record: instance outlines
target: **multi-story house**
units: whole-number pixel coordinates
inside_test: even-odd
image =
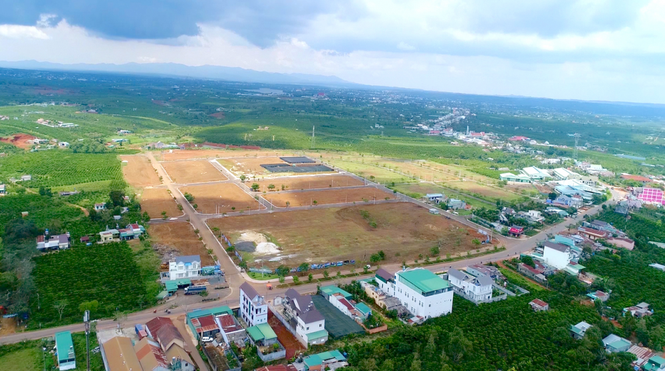
[[[192,255],[188,256],[184,256],[176,257],[174,261],[169,262],[169,279],[172,280],[187,278],[199,277],[201,270],[201,260],[199,255]]]
[[[450,269],[448,272],[448,279],[450,283],[454,288],[454,290],[464,297],[476,303],[486,302],[492,300],[493,280],[487,276],[474,277],[458,270],[454,269]]]
[[[289,324],[295,331],[298,337],[308,344],[312,344],[319,345],[325,343],[328,339],[328,333],[325,329],[325,319],[315,307],[310,295],[300,295],[295,289],[290,289],[286,291],[284,307],[284,315]]]
[[[254,326],[268,322],[268,306],[264,299],[249,283],[245,282],[239,287],[240,303],[238,314],[249,327]]]
[[[433,317],[437,317],[452,312],[453,298],[454,294],[453,289],[449,282],[439,277],[430,271],[422,268],[402,271],[398,272],[393,275],[382,269],[379,269],[376,274],[376,280],[380,289],[387,294],[395,297],[414,315],[425,319]]]

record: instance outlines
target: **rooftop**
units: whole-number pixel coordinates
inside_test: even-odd
[[[547,248],[553,249],[560,252],[567,252],[569,249],[570,248],[566,245],[558,243],[548,241],[544,243],[544,247]]]
[[[256,290],[247,282],[245,282],[240,286],[240,290],[241,290],[251,299],[249,300],[253,300],[255,297],[260,296]]]
[[[345,357],[337,350],[332,350],[334,351],[329,351],[312,355],[310,356],[304,357],[303,362],[309,367],[320,365],[325,361],[334,359],[338,361],[346,361],[346,357]]]
[[[70,331],[62,331],[64,332],[59,332],[55,334],[55,340],[57,348],[58,361],[61,362],[66,361],[70,358],[68,356],[70,349],[73,353],[73,342]]]
[[[266,323],[265,323],[254,326],[248,327],[247,332],[251,338],[257,341],[273,339],[277,338],[277,336],[273,329]]]
[[[450,286],[449,282],[437,276],[427,269],[413,269],[413,270],[398,272],[397,275],[399,275],[404,283],[410,286],[414,289],[424,294],[425,293],[446,289]]]
[[[194,262],[201,262],[201,259],[199,255],[190,255],[188,256],[180,256],[175,258],[175,262],[177,263],[181,263],[190,264]]]
[[[128,337],[118,336],[112,338],[103,344],[104,351],[108,361],[109,370],[116,371],[129,371],[140,370],[142,369],[133,347],[132,341]]]
[[[331,285],[327,286],[321,287],[320,291],[324,293],[327,295],[340,294],[344,297],[348,299],[352,297],[352,294],[351,294],[335,285]]]

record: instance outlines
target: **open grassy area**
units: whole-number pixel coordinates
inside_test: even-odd
[[[253,254],[254,262],[262,259],[261,263],[273,268],[281,264],[296,266],[303,262],[319,263],[351,259],[359,262],[368,260],[371,255],[383,249],[386,257],[385,263],[396,263],[418,259],[420,254],[428,255],[432,246],[440,246],[440,256],[477,249],[471,241],[479,237],[476,232],[448,219],[430,214],[426,209],[410,203],[387,203],[374,205],[368,204],[337,208],[313,209],[302,211],[293,211],[282,213],[250,215],[228,218],[213,219],[208,221],[209,226],[219,228],[221,232],[232,239],[245,232],[255,232],[271,236],[270,240],[276,243],[281,249],[280,254],[266,255]],[[266,261],[275,256],[283,257],[281,261]]]

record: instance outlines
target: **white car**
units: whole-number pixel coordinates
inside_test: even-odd
[[[205,336],[201,338],[201,341],[205,343],[212,342],[213,340],[213,338],[211,337]]]

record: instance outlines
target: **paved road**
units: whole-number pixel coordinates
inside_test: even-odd
[[[206,246],[214,251],[225,274],[230,287],[226,295],[219,300],[198,304],[173,308],[169,316],[175,319],[188,311],[198,308],[209,308],[221,305],[227,305],[231,307],[237,307],[239,303],[237,291],[239,286],[246,281],[251,283],[268,300],[273,300],[276,296],[283,295],[287,289],[278,289],[268,290],[266,285],[267,281],[254,280],[241,273],[230,259],[219,242],[205,222],[209,217],[219,217],[219,215],[204,215],[196,212],[177,189],[176,185],[172,182],[160,164],[155,159],[152,152],[147,152],[148,157],[167,187],[175,197],[179,204],[183,205],[185,216],[175,219],[182,220],[187,218],[199,232]],[[536,242],[547,238],[547,234],[556,234],[566,229],[568,224],[577,222],[583,219],[582,214],[578,217],[548,228],[528,239],[510,239],[500,236],[496,236],[500,244],[506,247],[505,251],[450,263],[435,264],[425,267],[430,270],[436,272],[451,268],[462,268],[470,265],[502,260],[518,255],[534,248]],[[25,340],[51,337],[57,332],[66,330],[71,331],[83,331],[83,324],[76,324],[67,326],[13,334],[0,337],[0,344],[19,342]],[[124,327],[146,322],[157,315],[164,315],[165,304],[156,309],[158,314],[154,313],[154,308],[131,314],[120,324]],[[242,189],[251,194],[248,188],[238,178],[219,165],[218,169],[228,177],[230,181],[239,185]],[[470,222],[461,216],[446,213],[447,217],[474,228],[487,229]],[[117,326],[117,322],[110,320],[102,320],[98,322],[98,329],[109,329]],[[298,290],[303,293],[316,291],[316,283],[299,285]],[[412,199],[403,195],[399,195],[402,201],[412,202],[429,209],[432,206],[418,200]],[[393,272],[401,269],[400,264],[389,264],[382,267]],[[291,211],[299,208],[279,208],[272,210],[264,210],[260,212],[276,212]],[[584,215],[595,215],[602,207],[597,206],[586,211]],[[612,191],[613,196],[609,203],[614,203],[622,197],[619,192]],[[377,183],[366,182],[370,185],[389,192],[393,192]],[[346,283],[358,278],[348,278],[346,279],[329,281],[333,283]],[[171,221],[152,220],[151,224]],[[319,205],[315,207],[336,207],[340,206]],[[359,179],[366,180],[355,175],[346,173]]]

